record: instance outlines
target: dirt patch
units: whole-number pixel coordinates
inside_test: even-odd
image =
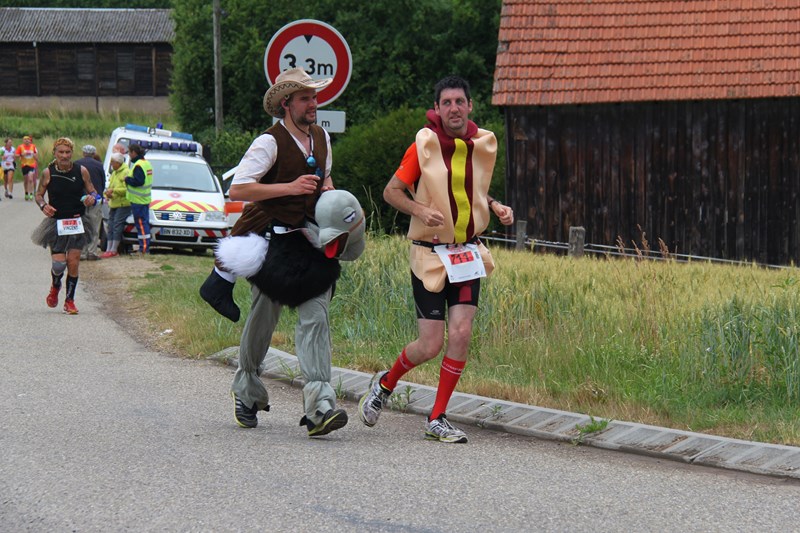
[[[136,255],[121,255],[117,257],[95,261],[82,261],[80,265],[81,288],[88,291],[100,305],[103,313],[117,323],[139,342],[152,350],[181,355],[179,350],[169,342],[168,336],[163,336],[146,318],[148,311],[144,302],[138,301],[134,298],[134,288],[144,280],[146,275],[160,273],[161,265],[151,258],[143,258]]]

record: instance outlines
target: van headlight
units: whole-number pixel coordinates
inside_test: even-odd
[[[226,220],[226,216],[224,212],[218,211],[210,211],[206,213],[206,220],[212,222],[223,222]]]

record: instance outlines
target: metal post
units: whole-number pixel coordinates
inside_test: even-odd
[[[573,257],[581,257],[584,255],[585,229],[584,227],[570,227],[569,232],[569,239],[568,256]]]
[[[515,250],[522,250],[525,246],[526,238],[527,220],[517,220],[516,225],[516,241]]]
[[[221,13],[220,0],[213,0],[213,40],[214,96],[215,118],[215,130],[218,137],[221,133],[223,128],[223,111],[222,88],[221,57],[221,23],[220,25]]]

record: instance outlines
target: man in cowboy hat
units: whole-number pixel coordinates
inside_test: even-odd
[[[304,229],[314,218],[316,203],[323,191],[332,190],[330,137],[324,129],[316,125],[317,91],[328,86],[333,79],[314,80],[300,67],[282,72],[264,95],[263,104],[267,114],[280,120],[254,140],[239,164],[229,192],[230,199],[249,202],[231,232],[232,237],[254,233],[276,239],[297,229]],[[310,437],[325,435],[347,424],[347,412],[336,408],[336,394],[330,384],[331,360],[328,309],[331,294],[329,290],[298,305],[298,323],[296,341],[297,355],[306,384],[303,389],[305,415],[299,423],[306,426]],[[252,301],[240,344],[239,365],[231,388],[237,425],[247,428],[257,427],[257,411],[269,409],[269,395],[259,376],[259,367],[266,355],[282,306],[264,293],[254,284],[251,289]],[[239,317],[239,310],[232,298],[235,277],[218,263],[200,290],[200,295],[220,313],[235,322]]]

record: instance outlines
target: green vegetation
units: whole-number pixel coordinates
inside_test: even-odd
[[[96,147],[101,158],[105,155],[109,137],[113,129],[127,123],[154,125],[159,121],[163,121],[165,128],[180,129],[176,124],[172,124],[172,117],[157,117],[141,114],[102,113],[49,110],[37,112],[20,112],[9,109],[0,109],[2,120],[0,135],[0,143],[7,137],[11,137],[15,147],[22,143],[22,135],[31,135],[39,152],[40,169],[52,162],[52,145],[57,138],[65,136],[71,138],[75,144],[74,159],[82,158],[81,147],[90,143]],[[15,182],[22,181],[21,169],[17,168],[15,175]],[[18,192],[23,194],[21,188]]]
[[[272,0],[266,3],[247,0],[223,0],[221,4],[226,13],[221,21],[224,110],[226,129],[261,130],[265,124],[261,98],[267,86],[263,61],[266,47],[274,33],[286,24],[299,19],[316,19],[330,24],[338,30],[348,43],[352,54],[353,71],[347,90],[330,107],[347,113],[348,127],[368,122],[404,105],[412,107],[432,106],[434,82],[447,74],[458,74],[469,80],[473,89],[476,121],[480,124],[499,118],[499,111],[490,105],[501,5],[501,0],[372,0]],[[214,82],[213,77],[212,6],[207,0],[173,0],[176,37],[173,44],[172,105],[181,123],[207,141],[202,132],[213,130]]]
[[[655,262],[598,258],[575,259],[492,248],[499,267],[482,286],[481,301],[467,370],[458,387],[463,392],[589,414],[593,417],[640,422],[766,442],[800,445],[800,308],[800,278],[796,269],[775,270],[696,263]],[[407,242],[398,236],[371,236],[366,254],[354,264],[345,264],[331,309],[335,365],[371,372],[387,368],[416,332],[407,266]],[[198,358],[238,344],[243,323],[231,324],[200,300],[197,290],[212,266],[212,257],[156,255],[152,260],[169,268],[138,283],[135,300],[146,308],[155,332],[173,328],[175,349]],[[293,353],[295,313],[287,309],[274,339],[274,347]],[[408,380],[436,386],[439,366],[429,363],[411,371]],[[249,285],[240,279],[234,295],[243,310],[249,307]]]

